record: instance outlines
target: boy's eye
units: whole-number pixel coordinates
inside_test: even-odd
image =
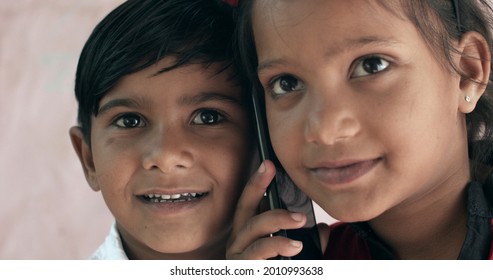
[[[128,128],[143,127],[145,124],[141,117],[139,115],[135,114],[125,114],[119,117],[118,117],[114,123],[117,127],[124,128]]]
[[[220,113],[214,110],[208,109],[204,110],[202,110],[198,112],[196,116],[193,118],[192,122],[195,124],[203,125],[203,124],[207,125],[208,124],[215,124],[222,121],[224,118]]]
[[[368,57],[364,58],[359,61],[354,69],[353,73],[350,77],[361,77],[378,73],[385,70],[389,67],[390,63],[386,60],[380,57],[374,56],[370,57]]]
[[[271,82],[271,90],[274,95],[282,95],[290,92],[295,91],[303,90],[305,87],[304,83],[298,79],[290,75],[284,75],[277,78]]]

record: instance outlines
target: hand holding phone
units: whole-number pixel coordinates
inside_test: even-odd
[[[320,242],[311,200],[294,185],[275,158],[267,136],[268,134],[265,128],[265,119],[259,109],[259,103],[254,94],[253,102],[256,118],[260,152],[263,162],[260,168],[252,177],[246,186],[239,200],[234,219],[233,228],[226,252],[226,259],[269,259],[273,258],[290,259],[321,259],[322,255],[320,247]],[[259,205],[263,199],[268,199],[270,210],[258,213]]]
[[[239,200],[235,214],[233,226],[230,239],[227,246],[226,255],[226,259],[268,259],[280,256],[291,257],[297,255],[301,251],[302,247],[300,242],[294,242],[286,237],[276,236],[269,236],[272,232],[276,232],[279,228],[294,229],[302,227],[306,221],[305,215],[292,215],[287,210],[281,209],[270,210],[259,214],[258,209],[259,204],[264,198],[269,184],[272,180],[276,171],[273,162],[266,160],[262,165],[257,172],[253,174],[246,186]]]
[[[272,180],[265,194],[269,201],[270,209],[285,209],[291,212],[305,213],[307,220],[302,228],[290,230],[282,229],[273,235],[286,237],[295,240],[299,240],[303,242],[303,250],[291,259],[322,259],[322,254],[315,216],[312,202],[291,180],[275,156],[268,135],[265,118],[259,98],[257,93],[252,93],[253,108],[256,122],[258,140],[260,153],[262,160],[272,160],[276,167],[276,174],[274,180]]]

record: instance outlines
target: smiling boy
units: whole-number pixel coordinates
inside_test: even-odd
[[[86,43],[80,57],[77,71],[75,91],[79,106],[78,120],[80,125],[70,128],[70,137],[81,162],[87,180],[93,191],[100,191],[116,221],[109,236],[92,258],[101,259],[223,259],[237,199],[250,173],[254,140],[251,136],[250,121],[245,94],[237,77],[232,57],[230,43],[234,26],[229,8],[219,1],[138,0],[124,2],[99,23]]]

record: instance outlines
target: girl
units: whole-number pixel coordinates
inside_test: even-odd
[[[492,10],[487,1],[468,0],[458,1],[407,1],[317,0],[309,1],[258,0],[242,2],[238,36],[240,53],[257,91],[265,102],[266,116],[273,148],[281,163],[295,183],[329,214],[342,222],[320,229],[325,259],[492,259],[493,178],[489,176],[493,117],[491,70],[491,56],[493,45],[491,35]],[[271,211],[255,216],[255,208],[274,172],[272,162],[264,162],[245,190],[239,203],[232,240],[227,253],[229,258],[269,258],[277,255],[292,256],[300,252],[302,244],[282,237],[264,238],[281,228],[299,228],[306,218],[302,215],[281,210]]]

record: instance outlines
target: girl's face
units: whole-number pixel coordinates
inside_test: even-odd
[[[460,77],[442,65],[428,47],[413,24],[400,14],[392,13],[373,1],[345,0],[313,0],[309,1],[257,0],[253,8],[252,19],[258,57],[258,76],[264,88],[268,123],[273,147],[282,164],[296,184],[332,216],[342,221],[358,221],[372,219],[392,208],[394,213],[409,213],[432,204],[444,197],[449,190],[462,188],[469,178],[465,118],[459,107],[464,98],[460,90]]]
[[[200,64],[191,64],[156,75],[158,71],[170,65],[173,61],[171,57],[141,71],[124,77],[101,101],[97,116],[92,119],[92,149],[88,153],[88,178],[93,190],[100,190],[109,208],[115,217],[127,249],[133,258],[163,258],[182,259],[219,258],[224,257],[224,248],[229,232],[236,202],[249,174],[253,144],[249,136],[250,127],[248,115],[244,105],[242,90],[231,81],[230,71],[217,72],[220,66],[215,64],[206,69]]]

